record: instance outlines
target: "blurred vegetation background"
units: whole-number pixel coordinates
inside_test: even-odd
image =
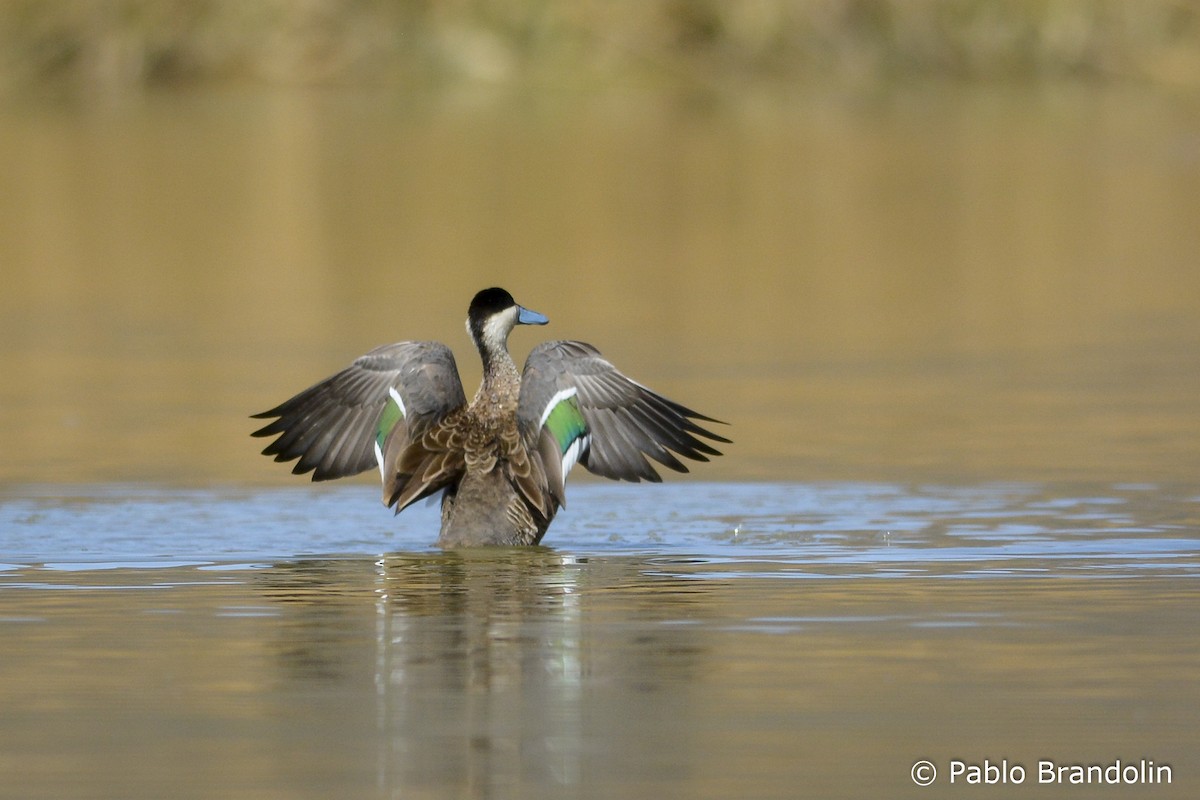
[[[765,79],[872,82],[919,75],[1004,79],[1071,75],[1089,79],[1200,85],[1200,3],[1189,0],[646,0],[257,0],[5,0],[0,3],[0,92],[53,87],[122,91],[192,82],[242,82],[317,85],[532,81],[570,86],[664,80],[722,84]]]

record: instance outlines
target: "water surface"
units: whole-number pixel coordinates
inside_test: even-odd
[[[1189,797],[1200,763],[1191,744],[1200,721],[1200,646],[1193,634],[1200,562],[1200,496],[1184,488],[1084,485],[1068,495],[1038,485],[938,486],[734,484],[615,488],[581,485],[542,548],[441,552],[428,546],[436,536],[436,511],[417,508],[393,521],[368,491],[25,489],[0,500],[0,609],[6,647],[0,673],[5,796],[183,797],[642,796],[920,796],[908,773],[917,759],[1008,760],[1034,770],[1041,759],[1090,764],[1147,759],[1171,766],[1176,780],[1155,795]],[[1035,788],[1041,796],[1071,796],[1073,789]]]
[[[171,92],[82,106],[10,103],[0,122],[0,793],[14,798],[827,797],[961,796],[970,789],[948,783],[950,762],[1023,764],[1029,777],[1004,795],[1197,797],[1200,665],[1196,620],[1200,532],[1200,104],[1187,92],[1057,85],[977,88],[934,84],[865,92],[812,91],[415,94],[350,90]],[[547,328],[513,334],[518,359],[543,336],[589,340],[632,377],[729,424],[727,455],[660,486],[616,486],[576,478],[543,549],[437,552],[435,508],[414,508],[393,519],[367,478],[313,488],[260,456],[249,419],[385,341],[434,338],[454,346],[470,393],[479,372],[461,323],[471,294],[496,283],[552,319]],[[1038,761],[1170,764],[1174,782],[1145,788],[1037,786]],[[926,758],[942,773],[931,789],[914,786],[909,770]]]

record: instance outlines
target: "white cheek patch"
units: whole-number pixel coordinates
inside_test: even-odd
[[[504,349],[508,335],[515,325],[518,310],[515,306],[490,317],[485,322],[481,331],[482,339],[494,350]]]

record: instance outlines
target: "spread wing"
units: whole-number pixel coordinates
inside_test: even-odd
[[[696,422],[720,422],[668,399],[622,374],[592,346],[578,341],[558,341],[541,344],[532,351],[524,367],[518,413],[523,428],[542,459],[552,494],[562,504],[563,487],[569,470],[576,461],[595,474],[612,479],[660,481],[660,477],[646,457],[680,473],[689,471],[677,456],[704,462],[721,453],[705,441],[730,442]]]
[[[388,465],[394,465],[408,444],[466,401],[452,352],[445,345],[435,342],[403,342],[375,348],[333,376],[310,387],[276,407],[252,417],[276,419],[251,434],[258,437],[277,437],[262,452],[280,462],[299,459],[292,471],[297,474],[312,472],[314,482],[357,474],[377,465],[386,482]]]

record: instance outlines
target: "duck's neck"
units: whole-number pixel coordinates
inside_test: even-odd
[[[481,357],[483,368],[482,381],[471,405],[478,410],[489,409],[495,412],[508,412],[516,409],[519,397],[520,383],[520,375],[515,364],[508,351],[505,340],[490,340],[486,337],[476,343]]]

